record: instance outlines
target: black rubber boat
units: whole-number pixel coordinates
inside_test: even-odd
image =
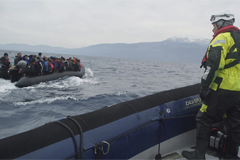
[[[0,78],[3,78],[3,77],[3,74],[1,66],[0,67]],[[10,76],[6,77],[8,78],[4,78],[4,79],[5,79],[9,80],[10,78]]]
[[[23,77],[20,79],[18,81],[15,85],[15,86],[20,87],[25,87],[30,86],[36,84],[40,84],[38,83],[45,82],[54,80],[67,76],[75,76],[81,78],[84,76],[85,72],[85,68],[82,64],[81,71],[79,72],[71,71],[59,72],[55,72],[52,74],[38,76],[32,77]]]

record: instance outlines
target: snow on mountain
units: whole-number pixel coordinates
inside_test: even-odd
[[[204,38],[206,39],[190,39],[186,37],[182,38],[183,37],[173,37],[166,40],[169,40],[167,41],[182,43],[197,43],[201,45],[208,45],[209,44],[211,40],[209,39]]]

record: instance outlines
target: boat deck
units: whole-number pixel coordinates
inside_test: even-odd
[[[175,152],[168,155],[162,157],[163,160],[186,160],[181,154],[182,151],[185,150],[192,151],[196,148],[194,147],[189,147],[191,148],[186,148],[182,150],[179,150]],[[209,148],[205,156],[206,156],[206,160],[219,160],[217,152],[214,149],[210,148]],[[220,158],[220,160],[225,160],[222,158]]]

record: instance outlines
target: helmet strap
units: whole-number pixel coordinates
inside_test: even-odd
[[[222,25],[220,26],[217,25],[218,30],[222,28],[224,25],[226,21],[223,21]]]

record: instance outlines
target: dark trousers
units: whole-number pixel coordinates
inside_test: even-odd
[[[211,91],[208,95],[208,100],[203,102],[203,103],[207,105],[207,107],[206,112],[203,112],[199,111],[196,118],[197,126],[197,139],[206,141],[209,140],[210,134],[211,134],[212,126],[215,123],[223,121],[223,116],[225,112],[227,116],[227,118],[226,119],[229,125],[229,133],[236,144],[240,145],[240,92],[234,91],[222,90],[220,89],[216,91]]]

